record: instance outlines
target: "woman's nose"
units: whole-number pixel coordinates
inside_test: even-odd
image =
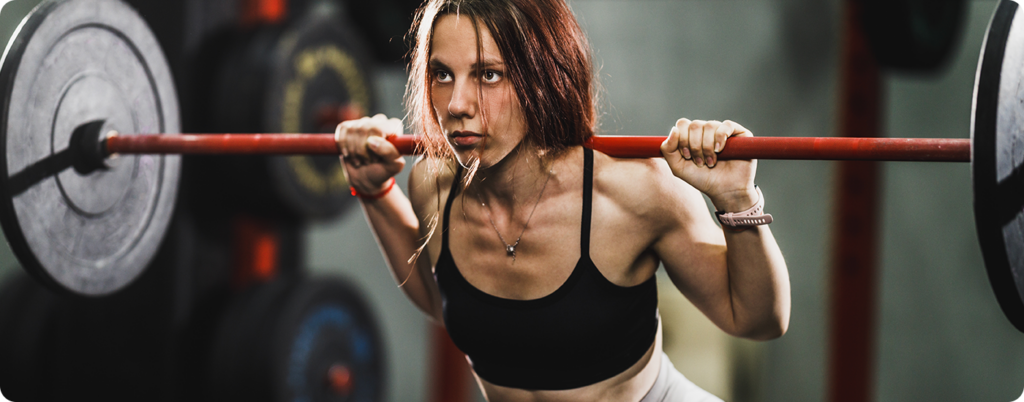
[[[469,82],[464,81],[461,83],[456,82],[448,108],[448,112],[452,117],[461,118],[472,118],[475,114],[478,95],[478,87]]]

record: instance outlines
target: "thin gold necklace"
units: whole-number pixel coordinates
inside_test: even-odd
[[[507,256],[511,257],[515,263],[516,257],[516,248],[520,243],[521,239],[527,228],[530,221],[539,204],[539,202],[553,173],[549,171],[549,174],[538,196],[534,206],[520,234],[514,243],[510,244],[504,240],[500,232],[497,228],[493,220],[488,206],[479,196],[479,191],[477,194],[478,201],[479,201],[487,214],[490,223],[500,240],[504,245]]]

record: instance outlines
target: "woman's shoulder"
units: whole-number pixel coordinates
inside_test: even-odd
[[[660,222],[671,216],[678,216],[679,209],[706,208],[703,198],[698,191],[684,181],[673,175],[666,162],[660,158],[617,158],[595,151],[594,178],[594,192],[608,198],[625,210],[630,212],[640,218],[650,218]]]
[[[413,164],[410,174],[408,186],[409,190],[409,199],[417,213],[423,210],[434,212],[438,210],[438,203],[447,198],[455,178],[456,169],[455,162],[448,160],[441,160],[423,157],[418,157]]]

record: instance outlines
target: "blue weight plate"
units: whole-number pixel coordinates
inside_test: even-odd
[[[383,340],[371,311],[357,289],[345,281],[334,278],[287,278],[256,286],[235,296],[228,305],[215,333],[206,370],[206,389],[212,400],[234,399],[257,402],[295,401],[336,401],[369,402],[382,400],[385,378]]]

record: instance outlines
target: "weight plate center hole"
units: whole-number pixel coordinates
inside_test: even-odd
[[[129,107],[117,85],[101,74],[83,74],[66,87],[55,116],[52,134],[52,152],[56,153],[69,148],[77,157],[89,159],[89,155],[83,155],[81,140],[88,144],[96,142],[99,135],[112,131],[131,132],[134,126]],[[57,183],[65,199],[72,208],[85,215],[99,215],[111,209],[124,197],[136,175],[136,156],[127,156],[95,161],[102,164],[91,169],[84,169],[77,165],[75,169],[68,169],[57,175]],[[102,121],[93,132],[84,134],[93,138],[73,138],[75,131],[89,121]]]
[[[328,384],[335,393],[340,396],[347,396],[351,393],[353,386],[353,378],[351,370],[346,366],[339,363],[334,363],[329,369],[327,375]]]

